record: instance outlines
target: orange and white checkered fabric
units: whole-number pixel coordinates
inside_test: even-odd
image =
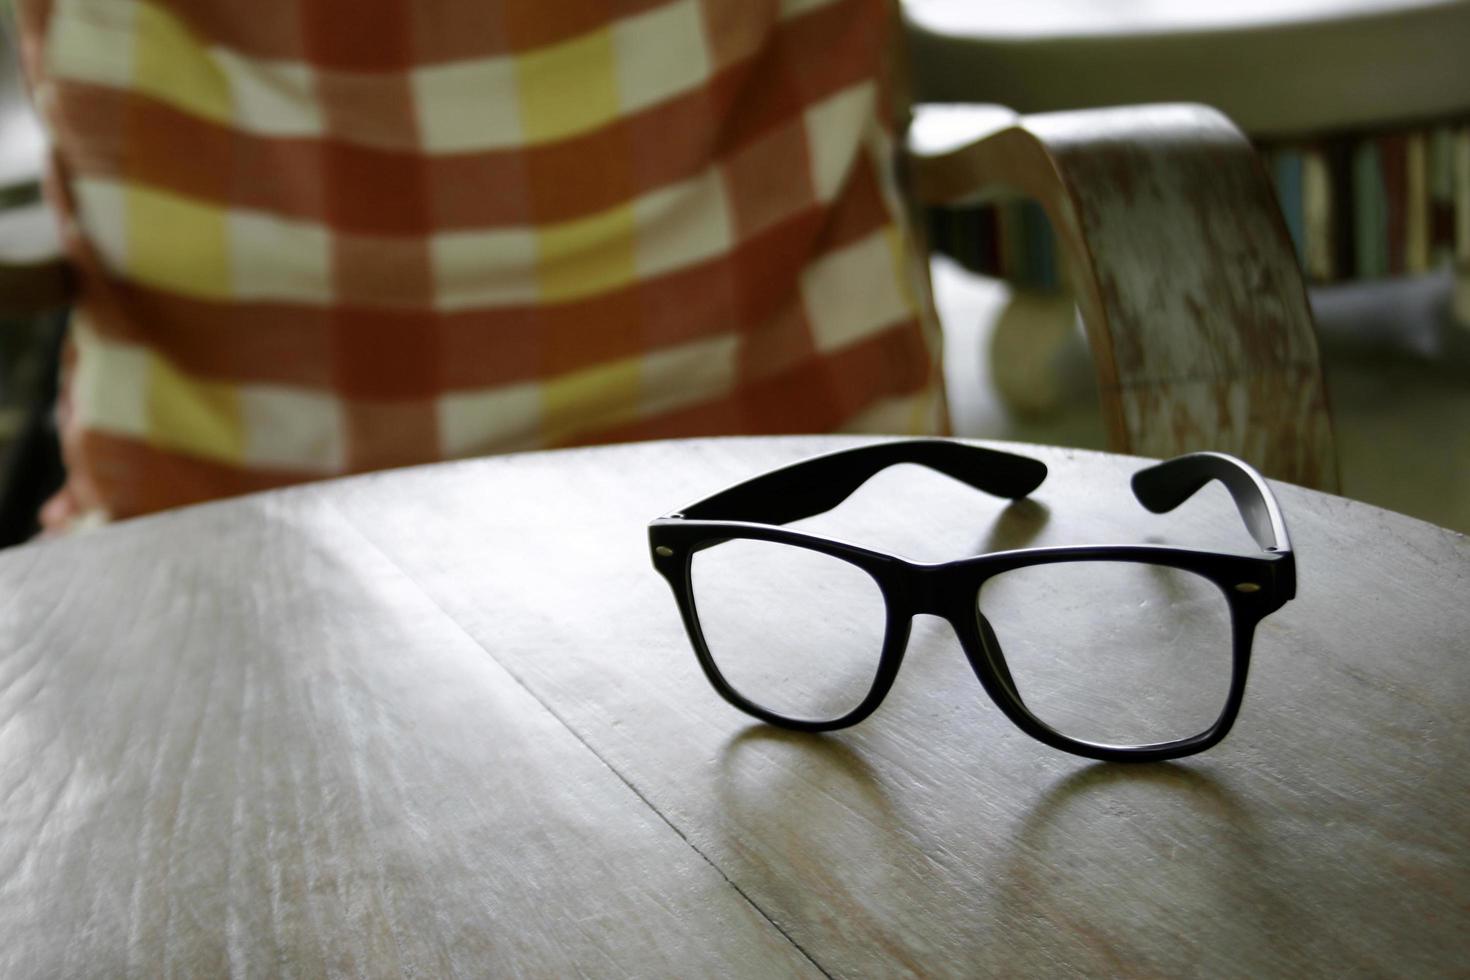
[[[929,432],[945,425],[937,346],[925,284],[896,194],[884,70],[893,12],[883,0],[21,0],[26,65],[56,148],[53,190],[84,285],[74,322],[64,439],[74,499],[118,517],[317,477],[493,451],[694,434],[819,431],[865,424]]]

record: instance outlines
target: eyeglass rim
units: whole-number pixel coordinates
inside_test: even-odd
[[[1045,464],[1030,458],[955,441],[923,439],[886,441],[812,457],[749,479],[651,522],[648,539],[654,564],[672,587],[688,636],[707,679],[724,700],[753,717],[790,729],[818,732],[850,727],[870,716],[886,696],[901,665],[913,616],[932,611],[951,622],[978,680],[996,705],[1029,736],[1062,751],[1106,761],[1156,761],[1194,754],[1217,744],[1231,729],[1242,704],[1256,624],[1296,595],[1295,557],[1280,509],[1266,481],[1245,462],[1221,453],[1191,453],[1140,470],[1131,479],[1134,494],[1147,509],[1159,513],[1174,509],[1211,481],[1223,482],[1262,553],[1246,555],[1162,545],[1111,544],[1015,549],[935,564],[918,563],[837,539],[778,526],[834,507],[875,474],[898,463],[919,463],[990,493],[1014,498],[1029,495],[1047,476]],[[1220,587],[1231,611],[1232,673],[1227,703],[1213,726],[1192,737],[1144,746],[1116,746],[1072,738],[1050,727],[1027,709],[1009,678],[1002,651],[990,651],[981,630],[978,594],[985,580],[1016,568],[1063,561],[1134,561],[1175,567],[1202,575]],[[855,710],[830,722],[793,719],[774,713],[739,694],[721,674],[704,639],[693,594],[691,557],[704,547],[736,538],[767,540],[826,553],[858,565],[876,579],[885,602],[885,637],[873,686]],[[976,615],[959,615],[959,606],[914,605],[906,584],[918,575],[960,578],[957,595],[965,594],[964,579],[973,580],[973,595],[966,604]],[[774,522],[719,519],[719,513],[741,509]],[[1244,583],[1258,587],[1248,592],[1233,587]]]
[[[818,733],[855,726],[876,711],[888,694],[902,665],[913,618],[923,612],[938,615],[950,622],[983,689],[1008,718],[1029,735],[1053,747],[1076,754],[1109,761],[1153,761],[1193,754],[1214,745],[1228,733],[1241,707],[1257,623],[1279,607],[1268,586],[1251,593],[1236,591],[1234,585],[1267,577],[1284,559],[1273,556],[1238,555],[1163,545],[1093,545],[1018,549],[933,564],[915,562],[834,539],[771,526],[712,521],[675,521],[665,525],[659,538],[675,548],[675,562],[667,558],[660,570],[672,586],[685,629],[705,677],[723,699],[745,713],[784,728]],[[1232,667],[1230,687],[1220,717],[1206,730],[1183,739],[1144,745],[1110,745],[1071,737],[1051,727],[1031,711],[1008,678],[1003,651],[993,649],[980,628],[979,592],[987,580],[1018,569],[1049,564],[1118,561],[1174,568],[1198,575],[1218,587],[1230,610]],[[734,540],[760,540],[822,553],[861,568],[876,584],[884,601],[884,635],[870,689],[851,711],[832,719],[804,719],[781,714],[744,696],[725,678],[703,632],[693,581],[693,557],[706,547]],[[910,586],[914,574],[941,580],[935,590],[950,596],[945,605],[917,601]]]

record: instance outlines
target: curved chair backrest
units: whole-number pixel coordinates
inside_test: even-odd
[[[1159,458],[1197,450],[1218,450],[1242,457],[1272,478],[1335,491],[1339,478],[1318,346],[1301,274],[1266,174],[1248,141],[1224,115],[1201,105],[1158,105],[997,119],[995,111],[936,106],[919,109],[909,143],[915,191],[925,204],[952,204],[1006,192],[1035,198],[1045,208],[1066,258],[1094,356],[1109,449]]]

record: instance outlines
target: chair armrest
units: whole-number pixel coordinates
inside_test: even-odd
[[[63,255],[53,215],[43,203],[0,211],[0,317],[27,316],[64,307],[74,299],[75,283]]]
[[[921,204],[955,204],[1009,193],[1035,198],[1047,212],[1069,269],[1092,349],[1111,449],[1161,458],[1206,448],[1238,454],[1269,476],[1312,487],[1336,489],[1338,473],[1316,338],[1301,274],[1268,179],[1248,141],[1224,115],[1201,105],[1155,105],[1021,116],[991,107],[919,107],[910,136],[908,167]]]

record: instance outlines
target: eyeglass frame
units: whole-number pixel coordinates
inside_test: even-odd
[[[1196,754],[1218,744],[1231,730],[1242,705],[1257,624],[1296,596],[1295,558],[1279,505],[1263,477],[1245,462],[1224,453],[1202,452],[1179,456],[1135,472],[1130,481],[1135,498],[1154,514],[1171,511],[1216,479],[1225,486],[1262,554],[1244,555],[1164,545],[1087,545],[1014,549],[938,563],[917,562],[836,539],[780,526],[833,509],[880,471],[906,462],[927,467],[991,495],[1019,501],[1037,489],[1049,474],[1045,463],[1017,454],[941,439],[911,439],[880,442],[811,457],[748,479],[650,522],[648,529],[652,564],[671,586],[689,639],[707,680],[724,700],[745,713],[778,727],[807,732],[825,732],[854,726],[873,714],[891,690],[906,652],[914,616],[932,614],[949,621],[974,674],[993,703],[1026,734],[1058,750],[1101,761],[1154,762]],[[1194,573],[1219,587],[1230,609],[1232,661],[1230,689],[1222,713],[1207,730],[1187,738],[1138,746],[1119,746],[1073,738],[1055,730],[1028,710],[1010,674],[1000,644],[980,607],[980,589],[992,577],[1023,567],[1090,560],[1160,565]],[[846,561],[866,572],[877,584],[885,603],[885,631],[874,680],[863,700],[844,716],[829,720],[798,719],[777,714],[746,698],[726,681],[708,648],[699,621],[692,580],[693,556],[699,551],[738,538],[797,546]]]

